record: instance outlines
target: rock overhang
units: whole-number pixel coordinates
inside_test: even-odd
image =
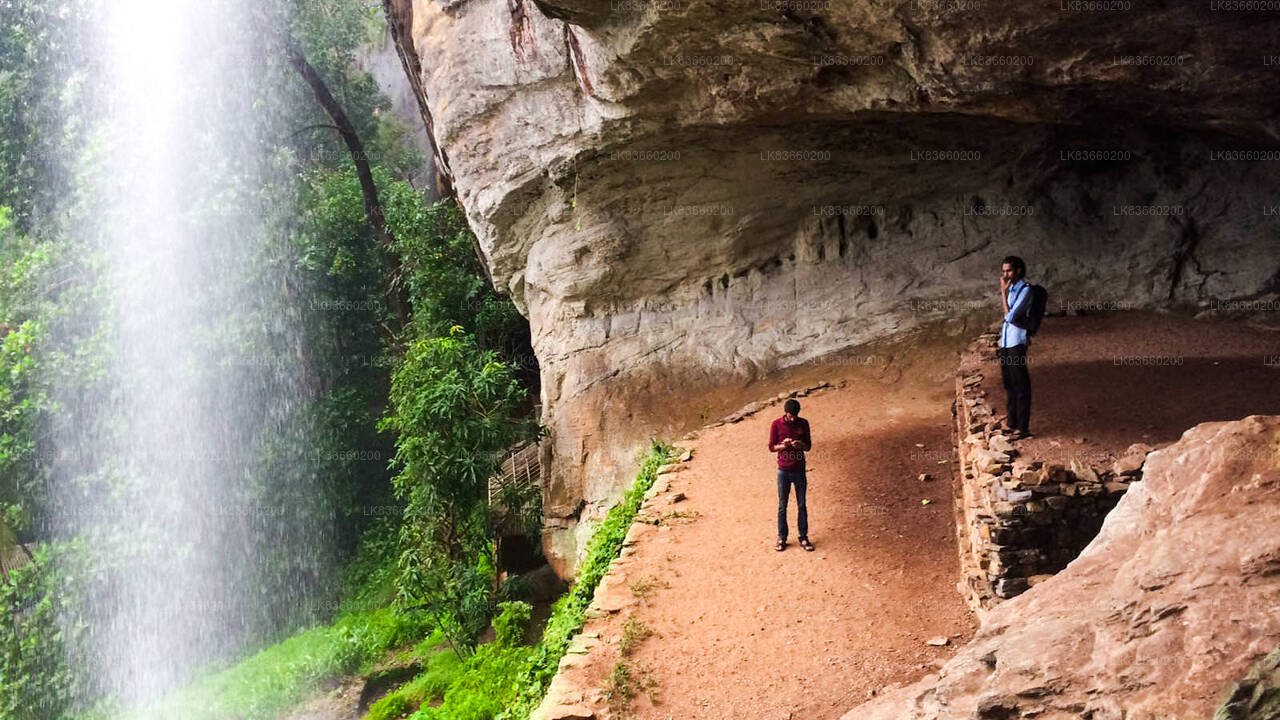
[[[635,445],[651,434],[690,425],[699,403],[690,398],[682,421],[644,416],[664,396],[732,385],[904,329],[983,307],[990,265],[1012,249],[1022,252],[1057,296],[1105,297],[1143,308],[1251,296],[1280,290],[1277,220],[1262,211],[1279,176],[1272,162],[1219,162],[1220,151],[1276,148],[1280,86],[1265,61],[1280,21],[1275,15],[1184,6],[1136,7],[1127,0],[1005,6],[971,0],[873,3],[775,0],[739,5],[688,2],[479,0],[443,5],[418,0],[413,6],[414,36],[439,143],[447,150],[458,194],[496,280],[529,318],[542,370],[544,419],[551,430],[548,504],[552,525],[570,526],[615,496]]]

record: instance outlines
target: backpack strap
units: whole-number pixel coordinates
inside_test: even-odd
[[[1021,320],[1025,321],[1030,312],[1030,307],[1024,308],[1019,314],[1018,306],[1026,292],[1030,290],[1032,286],[1024,280],[1024,286],[1017,294],[1013,303],[1011,303],[1010,310],[1013,314],[1012,319],[1007,322],[1025,331],[1029,329],[1016,321]]]

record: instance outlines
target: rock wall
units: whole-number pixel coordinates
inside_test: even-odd
[[[1187,431],[1177,443],[1147,455],[1142,481],[1134,483],[1106,519],[1098,537],[1062,572],[992,609],[975,638],[938,672],[908,687],[893,689],[844,715],[845,720],[941,720],[945,718],[1014,718],[1118,720],[1125,718],[1207,718],[1230,696],[1236,712],[1223,717],[1258,717],[1249,711],[1272,701],[1255,693],[1273,682],[1270,666],[1247,669],[1280,645],[1280,508],[1280,416],[1252,416],[1239,421],[1201,424]]]
[[[1126,2],[1008,5],[975,0],[774,0],[734,3],[671,0],[396,0],[388,4],[420,60],[419,98],[431,117],[443,159],[494,278],[529,318],[542,374],[544,421],[549,428],[546,548],[562,572],[569,574],[583,534],[574,528],[617,498],[636,450],[650,435],[674,435],[740,403],[740,386],[784,368],[946,317],[996,308],[996,267],[1005,253],[1021,253],[1057,302],[1123,302],[1135,308],[1266,297],[1280,289],[1280,211],[1272,190],[1279,178],[1276,68],[1268,63],[1280,15],[1184,4],[1135,7]]]
[[[423,191],[428,200],[437,200],[440,195],[437,183],[434,151],[421,114],[413,85],[409,80],[396,50],[394,37],[388,36],[360,47],[356,57],[356,64],[370,74],[383,94],[390,99],[392,115],[403,124],[406,139],[424,159],[423,165],[415,171],[409,179],[413,185]]]
[[[980,618],[1001,599],[1012,598],[1064,568],[1097,536],[1104,519],[1133,481],[1141,479],[1142,465],[1150,447],[1135,443],[1109,468],[1092,468],[1075,463],[1069,468],[1022,456],[1007,436],[980,386],[984,373],[1000,373],[996,350],[999,334],[984,334],[963,354],[957,371],[955,412],[958,471],[955,507],[961,576],[958,589]]]

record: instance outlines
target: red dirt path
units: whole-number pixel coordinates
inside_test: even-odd
[[[808,455],[810,535],[818,550],[809,554],[795,544],[794,501],[791,505],[791,545],[781,553],[774,551],[776,500],[774,457],[766,450],[768,424],[781,413],[778,404],[740,422],[708,430],[692,443],[695,457],[672,479],[670,494],[683,491],[689,499],[663,508],[695,515],[691,521],[677,518],[649,531],[619,567],[625,586],[643,579],[655,585],[646,598],[595,624],[602,641],[588,656],[584,671],[586,689],[601,688],[620,656],[617,645],[624,620],[632,613],[655,632],[629,658],[656,682],[657,705],[639,694],[629,712],[645,720],[835,719],[884,685],[916,679],[946,660],[971,635],[973,620],[954,587],[958,577],[951,504],[949,458],[954,352],[934,352],[928,366],[855,368],[847,386],[800,399],[813,432],[814,450]],[[926,639],[949,636],[949,647],[929,646]],[[916,476],[929,471],[937,480],[922,483]]]
[[[1280,414],[1280,331],[1239,322],[1201,321],[1177,315],[1146,312],[1130,312],[1083,316],[1046,318],[1040,334],[1032,342],[1028,361],[1032,382],[1031,428],[1036,437],[1017,443],[1022,455],[1068,465],[1074,458],[1103,470],[1132,443],[1139,442],[1159,447],[1176,441],[1188,428],[1203,422],[1233,420],[1252,414]],[[1006,402],[997,364],[984,369],[984,387],[993,410],[1003,416]]]

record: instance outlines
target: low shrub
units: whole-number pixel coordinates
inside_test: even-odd
[[[656,479],[657,469],[669,460],[671,449],[669,445],[655,441],[642,461],[636,481],[620,502],[611,509],[591,538],[574,587],[555,603],[551,618],[535,651],[526,681],[509,709],[497,720],[524,720],[541,701],[572,638],[581,627],[596,588],[621,550],[622,543],[643,501],[643,497]]]
[[[534,647],[517,645],[523,625],[528,619],[528,606],[522,603],[504,603],[502,613],[493,621],[499,640],[480,647],[466,662],[462,672],[445,693],[442,704],[435,708],[422,708],[412,716],[412,720],[524,720],[540,703],[573,635],[580,629],[597,586],[620,551],[624,539],[648,489],[656,478],[657,469],[669,459],[670,447],[656,441],[642,460],[637,478],[620,502],[611,509],[594,533],[579,571],[576,584],[556,602],[540,642]]]

